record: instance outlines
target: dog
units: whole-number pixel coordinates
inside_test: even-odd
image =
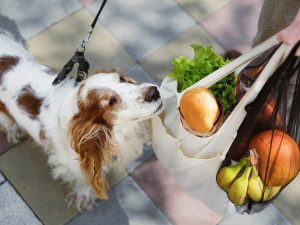
[[[13,143],[18,143],[24,136],[29,136],[44,149],[48,156],[48,161],[52,170],[53,179],[59,179],[68,186],[69,190],[67,197],[69,202],[81,210],[87,209],[92,205],[96,198],[107,199],[108,184],[105,178],[107,171],[112,168],[122,168],[142,154],[144,142],[147,138],[147,128],[146,123],[148,119],[160,113],[163,107],[163,103],[157,86],[152,84],[146,83],[138,85],[133,80],[114,70],[107,72],[98,72],[75,85],[75,78],[69,77],[56,86],[51,85],[57,74],[47,67],[36,63],[33,57],[21,44],[16,42],[6,34],[0,34],[0,125],[7,134],[8,140]]]

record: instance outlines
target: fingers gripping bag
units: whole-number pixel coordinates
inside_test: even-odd
[[[200,65],[207,69],[208,74],[201,79],[192,77],[188,78],[182,77],[187,85],[182,90],[178,90],[180,82],[174,77],[166,77],[161,84],[160,91],[164,104],[164,110],[160,115],[151,119],[152,146],[158,159],[174,178],[180,187],[193,197],[200,200],[214,211],[223,216],[230,214],[235,210],[234,204],[227,198],[227,193],[220,188],[216,181],[216,175],[222,165],[227,153],[236,137],[239,128],[247,114],[246,106],[253,102],[266,82],[283,62],[291,51],[291,47],[279,43],[274,36],[232,62],[219,62],[220,58],[215,58],[210,51],[204,51],[201,56],[205,59],[212,56],[214,63],[209,70],[206,62],[200,62],[198,58],[197,46],[193,46],[196,52],[193,62],[189,62],[179,69],[179,72],[188,70],[188,75],[201,70],[194,65]],[[239,91],[232,97],[232,86],[232,73],[237,74],[244,70],[249,65],[251,71],[257,76],[254,83],[248,88],[247,92],[238,95]],[[251,68],[251,62],[256,65],[257,61],[264,61],[258,71]],[[201,113],[207,118],[203,121],[196,113]],[[189,110],[193,104],[193,113]],[[236,88],[240,90],[240,82]],[[205,110],[198,106],[206,106]],[[220,68],[215,64],[221,64]],[[194,119],[197,123],[191,123]],[[200,101],[199,105],[194,103]],[[228,102],[232,105],[230,109]],[[179,57],[178,60],[185,60]],[[236,98],[238,102],[234,103]]]

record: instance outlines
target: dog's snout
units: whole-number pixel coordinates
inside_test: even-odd
[[[160,94],[156,86],[150,86],[147,90],[146,94],[145,95],[145,100],[146,102],[150,102],[158,100],[160,98]]]

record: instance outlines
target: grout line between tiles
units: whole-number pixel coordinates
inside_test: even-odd
[[[170,224],[174,224],[175,225],[173,222],[161,207],[159,207],[159,204],[158,206],[154,200],[153,202],[153,200],[144,190],[137,182],[132,176],[130,176],[130,180],[131,178],[132,180],[139,189],[142,195],[152,203],[158,210],[166,219],[166,220],[170,222]]]
[[[201,22],[198,22],[197,25],[206,32],[211,39],[215,42],[222,48],[225,53],[226,51],[227,50],[225,46],[223,46],[223,44],[218,41],[212,33],[207,30],[204,26],[202,26]]]
[[[212,12],[208,13],[202,18],[200,19],[202,20],[198,21],[196,22],[199,23],[204,20],[208,18],[208,17],[214,15],[212,14],[218,13],[216,12],[220,10],[229,4],[232,4],[230,3],[234,0],[231,0],[226,3],[223,3],[225,4],[218,6],[220,7],[214,8],[214,10]]]
[[[46,31],[52,27],[63,21],[69,17],[73,16],[75,14],[84,9],[86,9],[86,7],[82,6],[82,7],[69,14],[57,21],[51,24],[35,34],[26,39],[23,37],[24,38],[24,42],[30,41],[32,39],[42,33]],[[83,38],[84,40],[85,36],[83,33]],[[89,27],[88,29],[87,27],[87,33],[88,31]],[[75,45],[74,50],[76,47]],[[92,21],[91,22],[92,24]],[[62,35],[63,37],[63,34]]]
[[[7,180],[5,178],[1,183],[0,181],[0,186],[5,183],[6,183]]]
[[[41,224],[45,224],[43,222],[36,213],[26,200],[25,200],[21,194],[13,185],[9,180],[9,179],[5,177],[3,173],[2,174],[6,179],[6,181],[2,183],[5,183],[6,182],[13,188],[15,192],[22,200],[25,204],[30,210],[36,218]]]
[[[168,216],[162,208],[154,201],[153,200],[142,187],[142,186],[139,185],[138,181],[141,181],[139,177],[135,177],[135,179],[132,175],[132,173],[137,169],[142,166],[142,164],[146,163],[151,160],[152,160],[152,159],[155,155],[154,153],[151,157],[142,163],[138,166],[132,171],[127,175],[132,179],[132,180],[139,188],[143,194],[144,195],[155,205],[158,210],[159,208],[159,210],[167,219],[171,224],[173,224],[172,220]]]

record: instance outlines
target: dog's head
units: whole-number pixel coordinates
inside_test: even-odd
[[[78,112],[73,117],[70,123],[70,132],[72,139],[72,147],[79,155],[80,166],[85,176],[85,178],[97,196],[101,198],[107,198],[106,191],[107,183],[103,175],[102,168],[111,158],[115,153],[114,147],[110,140],[114,126],[127,126],[137,121],[141,121],[149,118],[157,114],[161,111],[163,104],[158,90],[156,86],[152,84],[143,84],[137,85],[133,79],[124,76],[120,73],[114,71],[109,73],[99,73],[92,76],[78,86],[77,99]]]

